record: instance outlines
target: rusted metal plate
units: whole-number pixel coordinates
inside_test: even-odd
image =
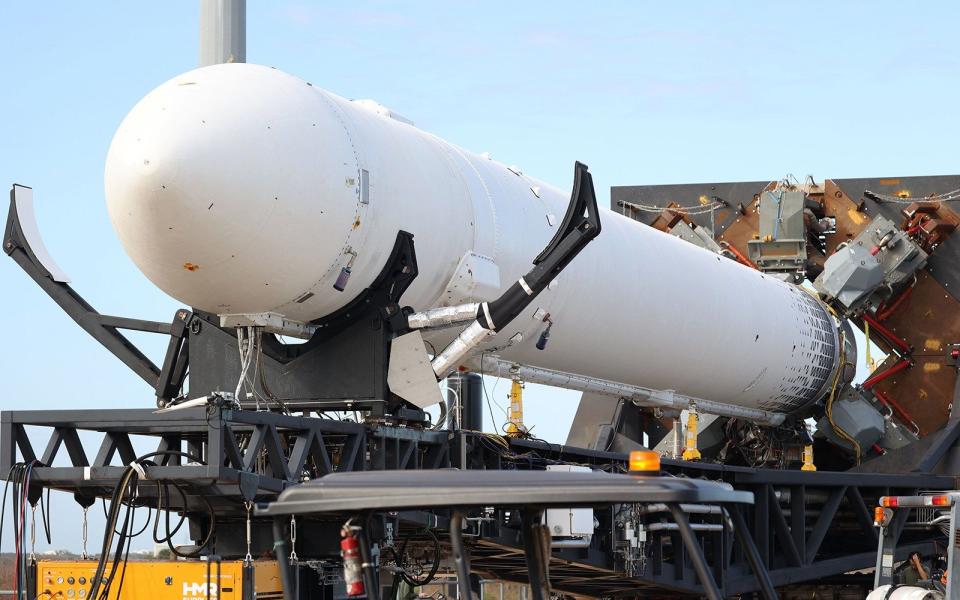
[[[947,364],[947,345],[960,342],[960,303],[926,271],[922,271],[911,294],[883,323],[914,347],[912,355],[915,365],[878,384],[877,388],[892,396],[914,420],[923,435],[939,430],[947,420],[957,377],[956,370]],[[831,180],[826,180],[824,186],[825,213],[836,218],[836,232],[826,237],[828,256],[841,243],[857,236],[880,211],[875,205],[861,204],[860,196],[852,197]],[[747,209],[746,214],[737,218],[718,238],[746,251],[747,241],[755,236],[758,226],[757,204],[753,202]],[[892,354],[876,371],[881,371],[897,363],[897,357]],[[871,338],[889,353],[891,349],[875,335]],[[934,257],[943,249],[946,242],[935,251]],[[892,215],[898,223],[903,216]]]
[[[912,358],[915,365],[878,384],[876,388],[891,395],[913,418],[923,435],[939,430],[947,421],[958,371],[950,364],[949,355],[950,345],[960,342],[960,305],[927,271],[920,271],[913,291],[883,324],[913,347]],[[897,359],[891,356],[878,368],[878,372],[894,364]]]
[[[913,366],[877,384],[876,388],[892,397],[916,423],[922,436],[938,431],[948,419],[958,372],[949,362],[949,344],[960,343],[960,230],[949,234],[931,255],[926,269],[919,273],[912,293],[882,323],[913,347],[911,355]],[[892,196],[905,190],[914,199],[960,189],[960,176],[825,180],[823,198],[826,214],[836,218],[836,231],[826,237],[827,256],[840,244],[855,237],[880,213],[900,224],[904,219],[901,211],[907,204],[874,201],[862,196],[866,189]],[[671,201],[682,206],[695,206],[701,196],[717,196],[729,202],[731,206],[718,209],[714,214],[718,241],[726,242],[746,254],[747,244],[758,232],[759,216],[757,212],[759,194],[776,186],[776,182],[744,182],[723,184],[696,184],[661,186],[637,186],[613,188],[611,203],[613,210],[626,211],[618,202],[623,201],[666,207]],[[938,215],[951,224],[960,222],[960,217],[949,203],[942,203]],[[632,216],[650,224],[660,213],[633,213]],[[899,359],[894,353],[874,371],[879,372],[895,364]],[[698,215],[690,219],[700,225],[710,226],[710,216]],[[873,334],[872,340],[890,353],[890,346]],[[822,262],[823,257],[810,256],[814,262]]]
[[[681,207],[701,207],[704,200],[718,199],[727,204],[711,213],[692,215],[690,220],[700,226],[713,227],[715,235],[719,235],[735,222],[739,215],[739,207],[751,205],[769,182],[733,182],[731,183],[708,183],[669,185],[619,186],[611,188],[611,210],[615,211],[650,225],[660,215],[660,211],[649,212],[633,210],[623,205],[624,202],[647,206],[666,207],[672,203]],[[741,249],[746,253],[746,246]]]
[[[862,201],[868,215],[874,216],[881,214],[900,224],[903,218],[901,211],[907,205],[897,203],[877,202],[863,196],[864,191],[868,190],[890,196],[905,194],[912,200],[932,196],[941,196],[946,193],[960,189],[960,175],[938,176],[851,179],[835,179],[831,182],[857,203]],[[928,262],[930,272],[954,298],[960,301],[960,232],[954,232],[947,237],[931,256]],[[960,222],[960,202],[946,202],[941,205],[940,214],[949,221]]]
[[[960,302],[948,291],[949,281],[942,284],[929,272],[930,266],[946,247],[945,241],[934,252],[927,268],[918,273],[917,282],[910,294],[882,324],[913,346],[913,366],[879,383],[876,387],[894,398],[910,415],[923,435],[939,430],[947,420],[957,377],[956,369],[948,365],[948,344],[960,342]],[[862,198],[863,191],[868,188],[891,196],[904,189],[910,189],[911,194],[929,194],[934,186],[945,192],[942,186],[954,183],[960,188],[960,178],[934,178],[943,181],[919,183],[928,178],[894,178],[896,179],[843,180],[843,188],[831,179],[825,182],[827,213],[835,216],[838,230],[827,238],[828,253],[832,253],[837,245],[858,235],[875,216],[881,214],[899,223],[904,219],[900,211],[908,205],[879,204]],[[896,363],[898,359],[894,354],[876,368],[877,374]],[[889,353],[891,348],[874,335],[871,339]],[[956,219],[956,215],[942,207],[939,213],[949,219]]]
[[[759,229],[759,205],[761,193],[775,189],[777,182],[768,182],[753,195],[748,204],[744,204],[743,214],[737,214],[726,229],[717,237],[718,242],[724,241],[733,246],[744,256],[748,256],[748,242],[757,237]]]

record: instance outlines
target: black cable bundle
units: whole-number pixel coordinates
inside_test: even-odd
[[[0,509],[0,539],[2,539],[3,523],[5,519],[7,493],[12,485],[11,507],[13,515],[15,553],[14,574],[14,584],[18,600],[27,600],[35,595],[28,589],[28,573],[31,565],[27,550],[27,505],[37,503],[30,500],[30,484],[33,468],[43,463],[35,460],[28,463],[16,463],[9,470],[4,490],[2,505]],[[46,509],[40,495],[41,518],[47,542],[51,541],[49,517],[50,513],[49,504],[50,497],[48,488]]]
[[[95,575],[92,579],[92,586],[89,598],[96,600],[106,600],[109,595],[117,569],[122,560],[123,568],[116,596],[119,597],[125,574],[127,557],[129,553],[130,541],[134,536],[129,534],[134,508],[134,499],[137,487],[137,473],[133,467],[128,466],[125,470],[113,492],[110,505],[102,548]],[[109,576],[105,581],[106,561],[113,544],[113,538],[115,534],[120,535]],[[126,508],[124,519],[119,532],[115,530],[122,508]]]
[[[200,462],[196,457],[179,451],[168,450],[150,453],[139,457],[125,469],[113,491],[107,518],[104,538],[96,572],[91,581],[91,589],[88,595],[89,600],[107,600],[111,597],[119,597],[122,589],[131,540],[145,531],[150,521],[149,513],[146,524],[138,531],[132,534],[136,497],[143,467],[158,466],[148,459],[159,456],[177,456]],[[174,555],[185,558],[196,558],[212,542],[216,524],[215,513],[208,499],[200,496],[206,506],[209,520],[207,535],[194,551],[188,553],[180,552],[173,544],[173,537],[180,529],[187,518],[186,509],[186,491],[177,482],[157,480],[157,504],[153,526],[153,540],[157,543],[165,543]],[[171,528],[170,510],[170,485],[179,492],[183,509],[176,527]],[[165,535],[161,538],[158,533],[161,512],[165,513]],[[111,591],[121,561],[123,565],[115,593]],[[107,575],[107,560],[113,549],[113,559]],[[115,534],[118,538],[115,550],[113,546]]]
[[[38,499],[30,499],[30,479],[34,467],[44,463],[34,460],[27,463],[18,463],[12,466],[7,474],[7,482],[3,488],[3,502],[0,508],[0,539],[3,539],[3,524],[7,509],[7,494],[13,485],[13,495],[10,500],[10,507],[13,511],[13,537],[15,561],[13,566],[14,584],[18,599],[23,600],[34,597],[28,588],[27,575],[31,566],[30,558],[27,552],[27,504],[35,505],[40,499],[40,518],[43,524],[43,529],[48,545],[50,541],[50,490],[47,488],[47,502],[44,508],[42,492]]]

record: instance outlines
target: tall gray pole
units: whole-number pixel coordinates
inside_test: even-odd
[[[246,62],[246,0],[200,0],[200,41],[199,62],[200,66],[234,62]]]
[[[946,598],[954,598],[959,587],[957,581],[960,576],[960,550],[958,550],[958,527],[960,527],[960,503],[953,497],[950,511],[949,534],[947,543],[948,547],[948,554],[946,594]]]

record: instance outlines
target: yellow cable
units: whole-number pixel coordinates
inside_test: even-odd
[[[826,413],[828,421],[835,432],[842,438],[851,443],[855,451],[855,456],[856,464],[859,465],[861,461],[861,448],[858,442],[841,427],[837,425],[833,418],[833,403],[835,399],[837,386],[845,366],[844,337],[841,333],[840,340],[841,354],[836,376],[834,380],[826,407]]]
[[[857,441],[838,425],[834,422],[832,410],[836,394],[836,390],[839,380],[842,375],[845,364],[845,336],[841,330],[839,337],[840,351],[840,357],[839,366],[831,389],[830,396],[826,405],[826,415],[831,426],[836,433],[842,438],[851,443],[855,451],[856,463],[858,466],[861,461],[861,447]],[[839,325],[840,317],[834,308],[823,302],[815,292],[801,286],[796,286],[814,297],[836,319]],[[869,353],[869,340],[867,346]]]

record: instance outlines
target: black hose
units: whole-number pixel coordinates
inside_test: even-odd
[[[119,519],[119,509],[124,492],[136,471],[131,467],[126,467],[112,493],[107,525],[103,539],[100,556],[95,574],[91,581],[91,590],[88,597],[94,600],[100,600],[101,596],[100,592],[106,568],[106,561],[112,547],[116,525]],[[123,543],[122,538],[117,547],[122,547]]]
[[[274,547],[274,552],[279,568],[281,584],[285,600],[297,600],[294,594],[294,589],[293,575],[291,572],[288,557],[289,552],[286,539],[286,522],[277,516],[273,521]]]
[[[450,519],[449,532],[452,549],[452,556],[456,570],[461,599],[472,600],[469,577],[470,573],[469,559],[464,546],[462,527],[463,529],[464,516],[462,512],[455,510]]]
[[[398,566],[402,568],[399,574],[402,579],[412,587],[419,587],[427,585],[432,582],[439,568],[441,560],[441,548],[439,540],[436,535],[432,530],[426,530],[432,538],[434,544],[433,559],[431,568],[426,576],[422,579],[417,579],[405,571],[400,563],[401,557],[397,557]],[[402,556],[408,543],[406,539],[401,547],[400,554]]]
[[[143,527],[138,531],[130,535],[130,537],[136,537],[142,534],[147,528],[150,524],[152,515],[152,508],[148,507],[148,515]],[[102,501],[102,508],[105,519],[108,515],[105,499],[101,499]],[[119,535],[119,532],[115,532],[115,534]]]
[[[22,462],[12,465],[7,476],[7,481],[4,487],[3,505],[0,511],[0,539],[2,539],[2,530],[6,509],[6,497],[12,485],[11,507],[13,514],[12,520],[14,527],[15,580],[14,585],[18,600],[26,600],[33,595],[29,591],[27,554],[25,526],[25,512],[26,506],[29,502],[29,489],[32,470],[35,465],[40,465],[39,461],[33,460],[28,463]]]
[[[181,485],[173,481],[167,482],[157,481],[158,487],[162,486],[173,485],[181,496],[183,507],[183,512],[176,527],[170,530],[170,508],[165,510],[161,504],[158,505],[154,523],[153,536],[156,543],[166,543],[172,554],[181,558],[194,558],[199,557],[212,540],[216,526],[216,514],[208,498],[201,494],[200,499],[204,502],[209,519],[206,535],[193,552],[180,552],[173,543],[172,539],[186,521],[186,494]],[[137,458],[136,462],[159,456],[179,456],[203,464],[207,464],[198,457],[179,451],[167,450],[149,453]],[[165,536],[161,539],[157,535],[161,511],[165,513]],[[158,493],[158,503],[162,496],[166,496],[169,508],[169,489],[164,487],[164,493]]]
[[[50,512],[50,496],[51,488],[47,487],[46,511],[44,508],[44,504],[42,500],[42,494],[40,499],[41,519],[44,529],[45,537],[48,544],[52,543],[51,535]]]
[[[369,518],[364,520],[366,526],[358,530],[355,534],[358,540],[361,557],[363,578],[368,599],[375,599],[379,600],[380,595],[377,575],[372,555],[368,536],[369,524]]]
[[[5,519],[7,496],[10,485],[14,478],[14,473],[18,466],[17,464],[13,464],[9,469],[4,488],[2,504],[0,507],[0,544],[2,544],[3,535],[3,526]]]
[[[139,483],[139,470],[132,465],[149,466],[158,466],[148,459],[160,456],[177,456],[203,463],[199,458],[177,450],[155,451],[138,457],[124,471],[112,494],[103,543],[95,575],[91,580],[91,589],[88,596],[89,600],[106,600],[111,597],[119,597],[123,584],[132,538],[144,532],[150,523],[150,512],[143,528],[136,533],[132,533],[135,506],[133,502]],[[186,493],[177,482],[158,482],[158,503],[153,525],[153,537],[156,542],[166,541],[169,548],[177,556],[188,558],[198,557],[211,542],[216,528],[216,516],[210,501],[204,496],[199,496],[206,506],[208,517],[208,526],[206,536],[193,552],[185,553],[178,551],[171,540],[186,519],[187,503]],[[171,531],[170,524],[170,495],[169,485],[173,485],[180,494],[183,506],[180,522]],[[107,559],[113,546],[115,535],[118,539],[109,575],[105,579]],[[166,536],[161,539],[158,534],[161,511],[165,513]],[[111,589],[121,560],[123,565],[115,595]],[[124,507],[126,511],[118,532],[117,528]]]
[[[118,583],[116,593],[117,598],[121,597],[122,590],[125,579],[125,575],[128,561],[132,538],[137,536],[145,531],[146,525],[136,534],[126,536],[126,547],[125,549],[119,583]],[[132,523],[134,519],[135,508],[132,504],[128,506],[128,512],[127,517]],[[112,577],[110,582],[108,584],[108,591],[112,586]],[[149,524],[149,517],[146,523]]]

